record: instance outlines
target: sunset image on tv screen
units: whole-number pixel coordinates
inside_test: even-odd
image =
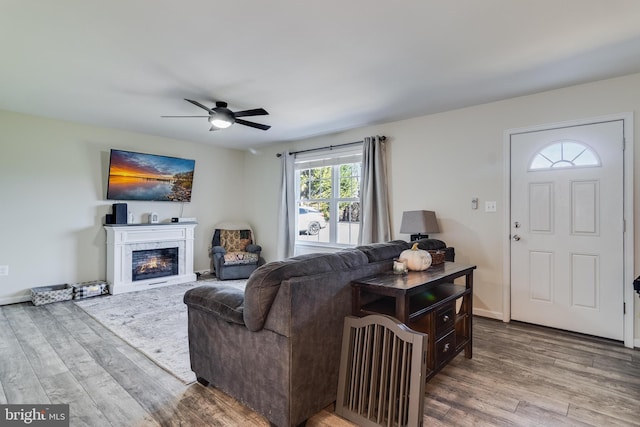
[[[195,161],[191,160],[164,156],[118,150],[111,150],[108,184],[107,199],[114,200],[174,201],[181,202],[189,202],[191,198]]]

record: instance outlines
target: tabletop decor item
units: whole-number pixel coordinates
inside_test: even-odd
[[[440,233],[440,231],[437,220],[436,215],[434,211],[421,210],[417,211],[407,211],[403,212],[400,233],[406,234],[410,234],[410,241],[414,241],[429,237],[429,234],[436,233]]]
[[[393,270],[394,274],[406,274],[408,271],[407,263],[405,259],[394,259]]]
[[[427,250],[418,249],[418,244],[416,241],[410,249],[405,250],[400,254],[400,258],[406,260],[407,266],[409,270],[416,271],[422,271],[427,269],[431,266],[432,260],[431,254]]]
[[[432,266],[439,265],[443,264],[445,261],[445,252],[441,250],[428,250],[432,258]]]

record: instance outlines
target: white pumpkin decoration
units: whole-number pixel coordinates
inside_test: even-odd
[[[418,243],[414,243],[411,249],[404,250],[400,255],[401,260],[405,258],[408,269],[414,271],[422,271],[428,269],[432,263],[432,259],[431,255],[428,251],[424,250],[418,249]]]

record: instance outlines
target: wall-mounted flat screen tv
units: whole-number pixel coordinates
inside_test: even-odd
[[[190,202],[191,198],[195,161],[186,159],[111,149],[108,182],[107,199],[112,200],[165,201],[184,202]]]

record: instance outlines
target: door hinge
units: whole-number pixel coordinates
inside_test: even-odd
[[[626,139],[624,136],[622,139],[622,150],[625,151],[626,147]]]
[[[623,314],[626,314],[626,302],[623,302]]]

